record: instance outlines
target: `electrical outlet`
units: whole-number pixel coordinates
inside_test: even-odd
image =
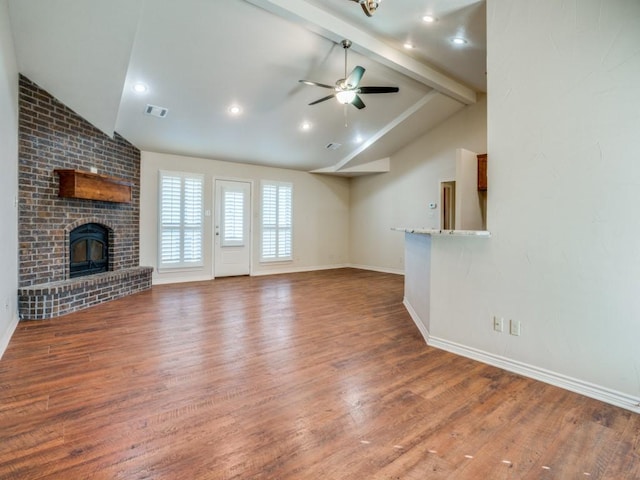
[[[493,316],[493,327],[494,331],[499,332],[503,332],[503,318],[497,317],[498,316]]]
[[[521,332],[521,326],[520,321],[518,321],[511,319],[510,322],[510,334],[516,336],[520,336]]]

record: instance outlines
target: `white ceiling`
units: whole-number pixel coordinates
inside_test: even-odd
[[[485,1],[459,0],[384,0],[373,17],[366,17],[358,4],[347,0],[96,0],[10,0],[10,12],[19,67],[22,73],[109,135],[116,131],[140,149],[305,170],[343,171],[386,157],[474,100],[476,91],[485,91]],[[339,42],[345,37],[355,42],[348,54],[348,70],[359,64],[367,70],[360,85],[399,86],[399,93],[361,96],[367,108],[344,107],[332,99],[314,106],[306,105],[332,91],[298,83],[301,78],[331,85],[344,76],[344,54]],[[168,116],[162,119],[143,114],[147,103],[168,108]],[[243,106],[241,115],[232,118],[226,110],[233,103]],[[135,82],[143,82],[150,88],[142,95],[132,91]],[[436,15],[439,21],[428,25],[420,19],[426,12]],[[468,43],[460,48],[449,41],[455,36],[463,36]],[[417,47],[408,52],[401,45],[408,40]],[[300,129],[303,120],[312,123],[309,132]],[[334,151],[326,148],[329,142],[343,145]]]

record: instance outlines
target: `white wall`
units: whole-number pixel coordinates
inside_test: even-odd
[[[306,172],[197,158],[147,152],[142,152],[141,179],[141,207],[140,230],[141,265],[157,267],[157,220],[158,170],[184,171],[205,174],[205,206],[213,212],[213,178],[253,181],[253,245],[252,274],[257,275],[271,273],[299,271],[338,267],[348,264],[349,183],[347,179],[310,174]],[[259,260],[260,180],[284,181],[293,183],[293,223],[294,239],[293,250],[294,260],[290,262],[260,264]],[[154,272],[154,283],[209,279],[213,277],[212,244],[212,217],[205,217],[205,268],[194,271],[167,273]]]
[[[351,199],[350,256],[352,265],[400,273],[404,271],[404,237],[402,233],[391,231],[391,227],[409,227],[440,228],[440,180],[455,180],[456,158],[456,149],[461,148],[481,153],[486,153],[486,96],[479,95],[478,103],[465,108],[391,157],[391,171],[385,174],[363,177],[357,177],[352,180]],[[438,208],[434,210],[427,208],[430,202],[438,203]]]
[[[2,272],[0,274],[0,357],[4,351],[17,324],[18,254],[18,229],[16,203],[18,179],[18,72],[15,56],[7,0],[0,0],[0,168],[2,172],[0,176],[0,240],[0,264]]]
[[[572,2],[514,0],[509,2],[488,0],[488,137],[489,155],[488,228],[492,233],[491,240],[434,238],[432,244],[431,335],[444,341],[517,362],[543,373],[550,372],[557,378],[565,377],[583,387],[637,399],[640,395],[640,215],[640,9],[638,0],[584,0]],[[494,314],[521,321],[522,334],[518,337],[492,332],[490,316]]]
[[[430,297],[431,267],[430,263],[431,247],[431,235],[404,233],[405,245],[405,268],[404,297],[403,302],[409,313],[425,339],[429,340],[430,321]]]

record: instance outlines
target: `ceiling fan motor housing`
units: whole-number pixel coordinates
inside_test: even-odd
[[[317,86],[334,90],[334,93],[308,104],[313,105],[323,102],[335,97],[340,104],[350,104],[359,109],[365,108],[365,104],[361,99],[358,94],[365,94],[394,93],[399,91],[398,87],[360,87],[359,85],[366,70],[361,66],[354,67],[350,74],[347,75],[347,53],[352,44],[351,40],[345,39],[340,42],[345,51],[344,66],[344,78],[338,79],[333,87],[320,83],[307,80],[298,80],[302,83],[313,86]]]

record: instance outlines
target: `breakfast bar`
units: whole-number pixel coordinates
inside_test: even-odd
[[[449,230],[418,228],[395,227],[391,230],[405,233],[405,278],[403,303],[426,341],[429,339],[430,298],[431,284],[431,245],[432,237],[466,237],[487,238],[491,237],[491,232],[484,230]]]

